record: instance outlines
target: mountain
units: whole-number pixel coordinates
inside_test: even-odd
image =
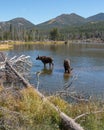
[[[34,27],[34,24],[27,20],[23,18],[16,18],[11,20],[8,22],[15,26],[22,26],[27,28],[32,27]]]
[[[88,17],[86,20],[88,22],[95,22],[104,21],[104,13],[100,13],[98,14],[97,14],[93,16]]]
[[[72,14],[63,14],[57,17],[45,22],[38,25],[37,26],[37,27],[42,28],[49,27],[47,28],[57,27],[61,28],[67,26],[79,25],[85,23],[86,19],[74,13],[70,13]]]
[[[54,27],[61,28],[62,28],[70,26],[76,26],[83,25],[87,23],[99,22],[103,21],[104,23],[104,13],[100,13],[89,17],[87,18],[82,17],[74,13],[70,13],[72,14],[63,14],[57,17],[43,23],[37,25],[37,27],[40,29],[44,29],[42,30],[46,29],[44,30],[49,29]]]
[[[0,40],[21,40],[30,41],[47,39],[49,38],[50,30],[54,28],[58,28],[58,29],[60,33],[59,39],[62,40],[74,38],[80,38],[80,39],[84,37],[88,38],[92,38],[92,36],[96,38],[98,38],[98,37],[104,40],[103,36],[104,32],[104,13],[100,13],[89,17],[87,18],[85,18],[81,16],[74,13],[70,13],[72,14],[63,14],[52,19],[37,25],[35,25],[29,21],[23,18],[15,18],[11,20],[3,22],[0,22]]]
[[[38,30],[38,29],[43,31],[45,32],[47,30],[51,30],[49,29],[55,28],[55,27],[60,29],[69,27],[70,26],[76,26],[83,25],[87,23],[91,23],[91,25],[94,21],[94,23],[99,22],[104,22],[104,13],[100,13],[89,17],[87,18],[85,18],[81,16],[74,13],[70,13],[72,14],[63,14],[59,16],[57,16],[57,17],[42,23],[37,25],[35,25],[29,21],[23,18],[15,18],[11,20],[3,22],[0,22],[0,30],[6,31],[10,30],[10,25],[12,28],[13,29],[29,29],[34,28]]]
[[[25,28],[26,29],[35,27],[35,25],[27,20],[23,18],[17,18],[10,20],[11,21],[0,22],[0,29],[6,30],[10,29],[10,25],[11,26],[16,29],[19,28]]]

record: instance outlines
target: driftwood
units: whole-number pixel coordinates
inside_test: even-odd
[[[32,63],[30,59],[30,56],[26,56],[24,55],[18,56],[20,57],[15,56],[11,58],[8,58],[6,54],[2,52],[0,52],[0,84],[4,84],[4,86],[9,84],[9,86],[13,84],[18,84],[22,87],[23,86],[23,82],[20,82],[21,79],[19,79],[14,70],[13,72],[13,69],[14,69],[20,73],[24,78],[29,79],[30,77],[29,78],[30,74],[29,76],[31,65],[32,67]],[[7,66],[8,62],[13,68],[12,71],[11,68],[8,64]]]
[[[51,107],[57,111],[57,114],[58,112],[62,121],[62,125],[64,130],[84,130],[79,124],[75,122],[75,120],[69,117],[64,113],[60,111],[57,107],[48,100],[44,95],[34,88],[34,89],[37,93],[43,100],[44,101],[48,102]],[[22,81],[20,82],[24,82],[23,83],[26,88],[30,87],[34,87],[22,76],[21,75],[21,74],[16,71],[12,66],[9,61],[6,61],[6,66],[8,66],[11,70],[12,71],[14,72],[17,77]]]
[[[75,121],[82,117],[92,114],[104,113],[104,111],[102,110],[99,111],[91,112],[84,113],[78,116],[74,119]]]
[[[30,87],[32,85],[28,84],[30,83],[26,81],[24,77],[19,74],[16,70],[16,69],[13,68],[8,61],[6,61],[6,65],[5,65],[7,69],[9,67],[15,74],[21,81],[24,85],[26,87]]]
[[[75,120],[66,115],[66,114],[62,112],[61,111],[60,116],[62,120],[62,124],[64,129],[67,130],[84,130],[79,124],[75,122]]]
[[[65,84],[62,90],[58,91],[56,91],[55,95],[63,98],[64,97],[71,99],[76,102],[89,102],[91,97],[84,97],[82,93],[82,96],[80,93],[80,95],[76,93],[74,89],[72,88],[74,87],[71,87],[73,83],[73,81],[75,81],[77,77],[75,77],[77,76],[73,77],[72,81],[68,84],[68,83]]]

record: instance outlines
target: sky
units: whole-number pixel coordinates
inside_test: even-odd
[[[75,13],[85,18],[102,12],[103,14],[104,12],[104,0],[0,0],[0,22],[5,21],[11,20],[11,19],[19,17],[22,17],[28,20],[34,24],[36,25],[47,21],[58,16],[62,14],[68,14]]]

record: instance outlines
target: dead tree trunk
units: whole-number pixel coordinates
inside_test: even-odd
[[[79,124],[74,121],[75,120],[71,118],[65,114],[66,113],[61,112],[60,115],[62,122],[62,126],[64,129],[65,130],[84,130]]]
[[[30,83],[29,82],[25,80],[25,78],[18,73],[10,64],[7,60],[5,65],[7,69],[9,67],[11,71],[13,71],[16,76],[17,76],[24,85],[26,87],[31,87]]]

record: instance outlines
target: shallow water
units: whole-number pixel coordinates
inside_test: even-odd
[[[31,57],[31,59],[33,63],[33,65],[31,69],[31,75],[30,82],[36,86],[34,87],[38,87],[39,90],[42,91],[50,93],[54,93],[61,90],[72,82],[72,85],[71,85],[74,89],[74,90],[78,92],[82,92],[91,95],[103,95],[104,91],[104,45],[102,44],[98,45],[100,44],[93,45],[95,44],[86,44],[82,45],[82,44],[59,45],[53,44],[55,45],[27,45],[15,46],[13,51],[8,51],[8,55],[11,56],[18,55],[18,56],[23,54],[32,56]],[[53,69],[49,69],[49,68],[48,64],[46,68],[45,69],[41,61],[36,60],[36,58],[39,54],[40,55],[52,56],[54,60],[54,65]],[[64,73],[63,62],[65,58],[69,58],[71,61],[71,66],[73,69],[71,75],[65,75]],[[41,72],[39,76],[39,78],[37,72]]]

